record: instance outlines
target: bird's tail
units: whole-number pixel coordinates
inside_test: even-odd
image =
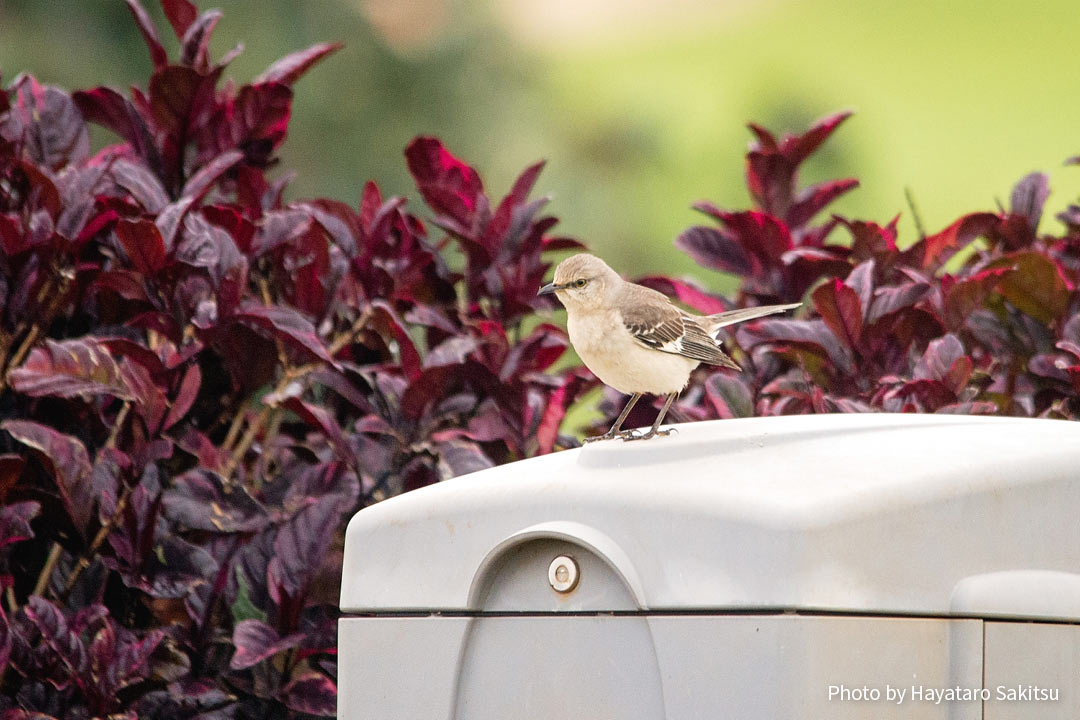
[[[713,336],[723,327],[734,324],[781,312],[799,307],[801,303],[762,306],[738,309],[707,316],[701,318],[702,324],[706,327],[709,334]]]

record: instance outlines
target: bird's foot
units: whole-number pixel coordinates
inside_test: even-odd
[[[623,437],[624,440],[645,440],[660,436],[667,436],[673,434],[678,434],[678,430],[674,428],[663,429],[665,430],[651,429],[643,434],[637,431],[627,431],[635,434]]]
[[[601,435],[586,437],[582,439],[583,444],[586,444],[594,442],[613,439],[617,437],[621,437],[622,433],[615,433],[609,430],[609,431]]]

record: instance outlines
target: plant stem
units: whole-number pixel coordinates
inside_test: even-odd
[[[90,558],[95,555],[100,547],[118,522],[128,503],[133,487],[125,485],[120,497],[112,514],[108,520],[98,531],[88,549],[83,553],[68,579],[62,593],[62,599],[66,599],[80,575],[90,564]]]
[[[62,549],[59,543],[54,542],[47,557],[45,564],[40,572],[31,594],[41,596],[48,584],[48,581],[60,557]]]

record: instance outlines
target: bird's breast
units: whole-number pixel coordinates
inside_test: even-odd
[[[686,386],[691,371],[699,362],[677,355],[647,348],[635,341],[617,314],[593,313],[586,314],[568,313],[567,327],[571,343],[585,365],[604,383],[625,394],[640,392],[660,395],[679,392]]]

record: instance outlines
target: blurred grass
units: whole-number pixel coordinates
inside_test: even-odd
[[[741,167],[751,119],[776,130],[799,130],[821,115],[850,107],[857,112],[807,166],[804,183],[849,174],[863,183],[836,206],[839,212],[882,222],[901,212],[901,243],[915,239],[902,190],[910,186],[929,231],[941,229],[960,213],[994,208],[996,197],[1007,203],[1012,182],[1033,169],[1051,172],[1053,212],[1080,194],[1080,169],[1060,167],[1065,158],[1080,152],[1080,94],[1075,93],[1075,4],[1069,0],[1045,0],[1025,5],[971,0],[851,3],[846,0],[729,1],[722,12],[694,12],[695,2],[678,2],[665,20],[601,24],[587,31],[522,33],[506,20],[507,13],[545,13],[546,6],[526,0],[497,5],[489,0],[422,0],[401,4],[379,0],[228,0],[212,46],[217,57],[241,40],[247,47],[227,73],[248,80],[285,53],[325,40],[343,40],[347,45],[297,84],[294,117],[281,165],[298,173],[290,192],[293,197],[325,195],[356,203],[362,182],[374,177],[387,193],[414,195],[400,152],[416,133],[438,134],[460,156],[478,166],[493,197],[501,196],[520,169],[541,156],[550,162],[536,189],[551,194],[562,232],[579,235],[627,275],[661,272],[692,275],[714,289],[731,289],[730,280],[698,267],[671,246],[679,230],[703,220],[688,205],[706,197],[731,208],[747,206]],[[6,85],[21,70],[68,88],[143,83],[150,69],[146,51],[121,0],[0,0],[0,67]],[[398,38],[372,21],[376,8],[398,14]],[[153,0],[144,0],[168,46],[176,45]],[[403,48],[400,39],[431,37]],[[608,2],[608,11],[620,14],[624,6]]]

